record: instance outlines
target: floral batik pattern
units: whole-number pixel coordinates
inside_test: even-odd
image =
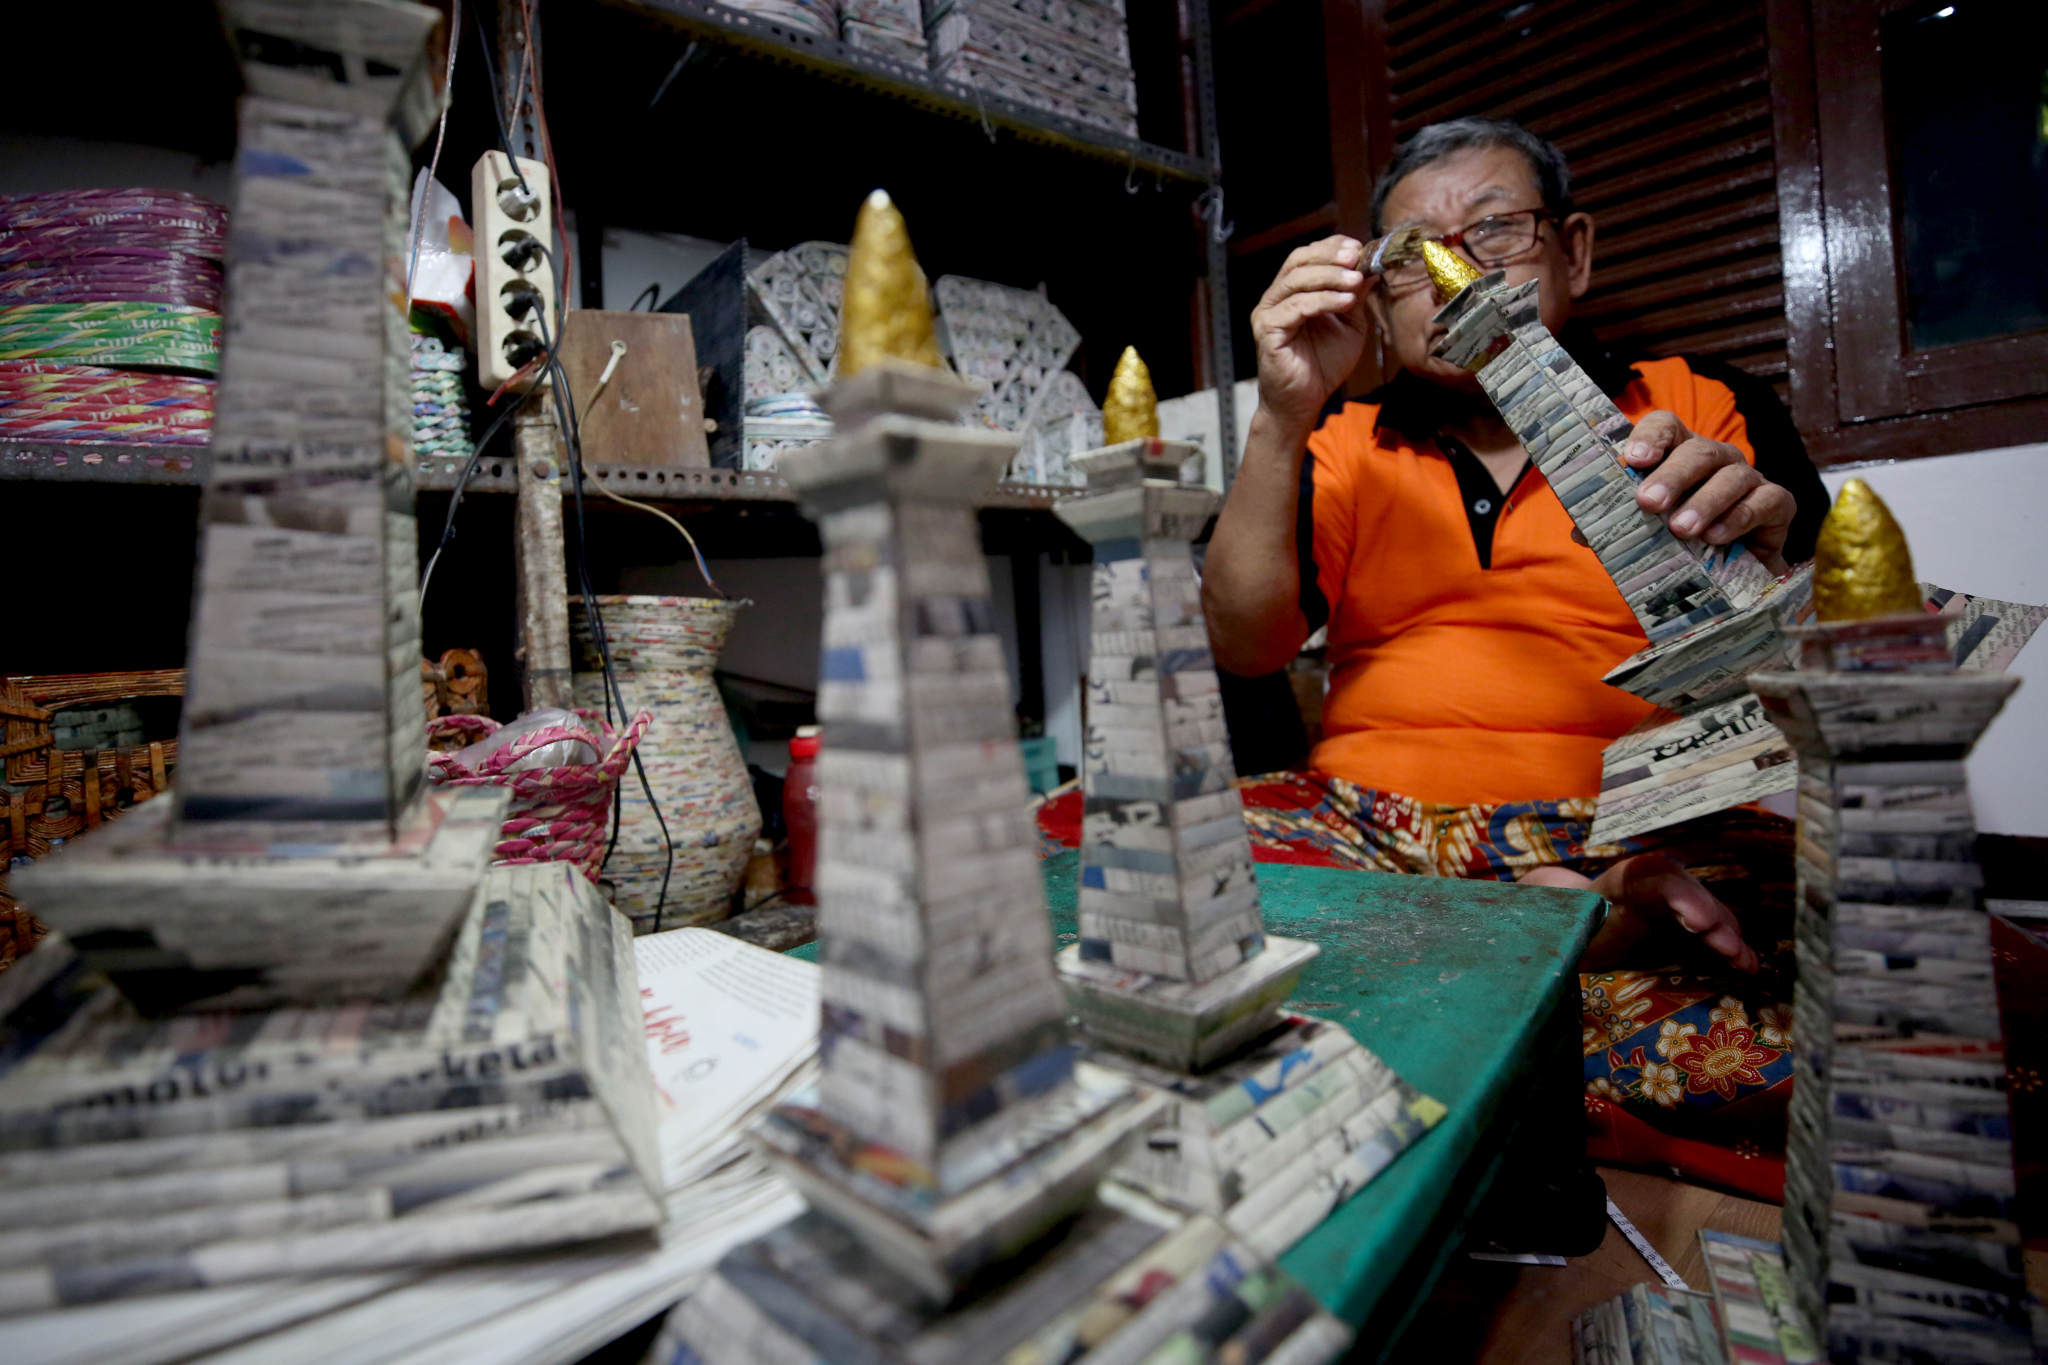
[[[1726,1105],[1767,1090],[1789,1077],[1791,1060],[1790,1004],[1773,1002],[1757,1008],[1754,1023],[1747,1004],[1734,996],[1687,988],[1683,977],[1633,972],[1582,974],[1582,999],[1589,1020],[1609,995],[1626,994],[1631,998],[1630,1014],[1604,1013],[1609,1041],[1596,1044],[1595,1030],[1587,1028],[1587,1092],[1612,1102],[1676,1110],[1683,1106]]]

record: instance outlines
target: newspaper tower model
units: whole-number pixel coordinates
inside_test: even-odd
[[[1883,503],[1859,479],[1847,481],[1821,533],[1813,581],[1817,623],[1797,631],[1798,670],[1754,674],[1750,683],[1799,752],[1796,1039],[1783,1236],[1795,1300],[1834,1360],[2030,1361],[2034,1356],[2015,1209],[2007,1077],[1989,933],[1964,760],[2019,681],[2008,675],[1956,671],[1942,618],[1924,610],[1903,537]]]
[[[1624,838],[1790,787],[1790,777],[1757,779],[1789,756],[1742,685],[1747,672],[1787,660],[1786,625],[1805,606],[1805,573],[1780,580],[1739,542],[1719,547],[1681,539],[1635,499],[1643,474],[1622,462],[1619,452],[1633,425],[1547,329],[1540,318],[1537,280],[1508,287],[1500,270],[1483,274],[1440,243],[1422,240],[1420,248],[1442,307],[1434,320],[1448,330],[1435,353],[1472,372],[1590,546],[1648,637],[1649,647],[1617,665],[1604,680],[1667,710],[1687,713],[1681,722],[1658,716],[1608,748],[1593,838],[1602,841]]]
[[[1118,1177],[1176,1205],[1218,1214],[1243,1204],[1229,1222],[1272,1255],[1307,1228],[1283,1210],[1305,1196],[1308,1225],[1369,1178],[1441,1114],[1335,1024],[1280,1015],[1280,1007],[1318,950],[1308,942],[1264,933],[1258,888],[1190,546],[1219,501],[1213,491],[1181,482],[1180,470],[1198,448],[1157,438],[1156,402],[1143,361],[1126,349],[1104,405],[1108,446],[1073,458],[1088,480],[1088,492],[1057,505],[1056,513],[1094,548],[1078,941],[1058,956],[1062,981],[1084,1029],[1105,1046],[1143,1061],[1127,1069],[1172,1098],[1170,1124],[1120,1165]]]
[[[463,794],[408,815],[404,765],[421,721],[405,438],[402,237],[406,158],[390,114],[433,109],[427,44],[441,20],[432,8],[389,0],[332,0],[319,6],[236,0],[222,6],[247,73],[230,263],[228,358],[207,516],[188,745],[204,759],[175,826],[159,800],[20,876],[19,894],[97,954],[122,991],[85,969],[56,934],[7,972],[4,994],[25,1007],[0,1014],[0,1153],[11,1189],[0,1319],[146,1294],[188,1325],[219,1317],[220,1285],[373,1272],[650,1230],[663,1221],[661,1162],[629,925],[573,866],[553,863],[486,869],[503,809],[501,797]],[[281,769],[305,768],[302,804]],[[392,713],[368,709],[388,681]]]
[[[812,1212],[734,1250],[677,1312],[682,1361],[832,1360],[964,1365],[1013,1358],[1144,1360],[1169,1343],[1214,1359],[1253,1339],[1317,1363],[1342,1350],[1349,1333],[1231,1232],[1211,1220],[1169,1225],[1097,1204],[1093,1191],[1122,1146],[1159,1108],[1121,1076],[1078,1060],[1067,1039],[1004,658],[994,630],[973,505],[1011,455],[1016,438],[948,423],[977,390],[940,368],[929,305],[901,217],[879,190],[862,206],[849,261],[839,377],[824,397],[837,433],[830,444],[785,456],[784,471],[820,524],[827,589],[819,705],[821,1024],[819,1090],[771,1113],[763,1144],[811,1200]]]
[[[822,953],[821,1081],[814,1104],[779,1109],[765,1132],[815,1206],[860,1228],[874,1250],[932,1298],[943,1299],[986,1258],[1024,1243],[1085,1202],[1130,1126],[1133,1088],[1097,1068],[1077,1073],[1059,990],[1005,660],[993,620],[974,507],[1013,452],[1013,437],[948,424],[977,389],[939,367],[929,304],[900,214],[879,191],[861,209],[847,274],[840,376],[825,397],[838,433],[831,443],[790,456],[784,472],[820,523],[826,598],[821,661],[820,851],[817,875]]]
[[[301,12],[248,0],[226,0],[222,15],[242,48],[246,81],[227,262],[228,309],[218,407],[205,489],[188,684],[173,801],[152,804],[52,862],[32,880],[37,914],[64,931],[139,1002],[245,1005],[400,994],[444,953],[487,862],[503,798],[424,791],[405,252],[409,138],[429,127],[434,102],[424,54],[438,16],[427,6],[359,1]]]

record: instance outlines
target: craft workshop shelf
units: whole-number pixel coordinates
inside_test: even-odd
[[[198,446],[113,442],[0,441],[0,481],[58,483],[84,482],[197,487],[200,482],[199,468],[206,447]]]
[[[797,495],[777,473],[714,468],[667,469],[639,466],[619,466],[590,463],[585,466],[586,475],[616,492],[636,500],[660,502],[762,502],[794,504]],[[1004,483],[976,503],[977,508],[1048,512],[1058,499],[1075,495],[1073,487]],[[483,459],[466,485],[465,493],[515,493],[515,469],[508,452]],[[447,492],[453,489],[462,461],[452,459],[422,460],[417,486],[421,492]]]
[[[1207,185],[1217,178],[1216,166],[1206,158],[1136,139],[976,91],[968,84],[935,76],[929,71],[849,48],[845,43],[708,0],[589,0],[604,7],[626,11],[704,40],[951,118],[1005,131],[1030,141],[1060,148],[1147,174]]]

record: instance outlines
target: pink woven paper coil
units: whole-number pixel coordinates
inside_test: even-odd
[[[480,771],[472,773],[455,763],[451,754],[437,753],[429,755],[429,780],[443,785],[508,785],[513,795],[495,850],[500,865],[559,861],[575,863],[594,883],[598,881],[609,833],[609,817],[613,793],[651,721],[651,714],[642,710],[621,733],[592,711],[578,710],[586,726],[550,726],[535,731],[488,754]],[[543,746],[563,740],[582,740],[602,755],[597,763],[506,771],[510,765]],[[427,722],[428,739],[456,734],[472,744],[499,730],[499,722],[477,714],[438,717]]]

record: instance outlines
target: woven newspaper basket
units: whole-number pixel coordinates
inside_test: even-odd
[[[6,891],[5,870],[14,861],[38,858],[78,834],[167,789],[179,749],[175,736],[155,741],[144,739],[133,716],[115,716],[139,699],[182,697],[186,683],[183,669],[117,673],[17,676],[0,681],[0,757],[4,757],[5,781],[0,788],[0,916],[0,967],[31,947],[43,929]]]
[[[429,779],[442,785],[508,787],[513,798],[495,852],[501,865],[561,861],[576,865],[596,884],[608,842],[610,810],[615,790],[652,718],[643,710],[620,732],[593,711],[578,711],[582,724],[542,727],[490,753],[474,773],[460,765],[449,752],[429,755]],[[486,738],[501,728],[500,723],[482,715],[452,715],[428,721],[428,741],[455,739],[466,746]],[[601,756],[595,763],[512,769],[512,765],[545,746],[566,740],[584,740]]]

